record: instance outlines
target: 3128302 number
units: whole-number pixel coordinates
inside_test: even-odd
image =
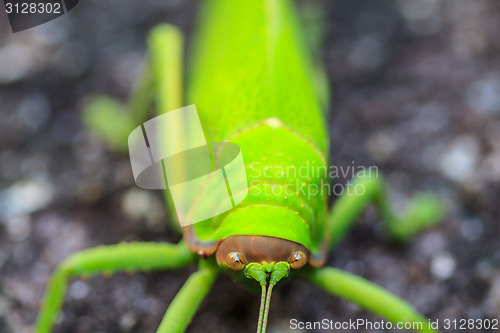
[[[498,329],[499,319],[452,319],[454,320],[449,319],[445,319],[443,328],[447,330],[451,329],[456,330],[466,330],[475,329],[494,330]]]
[[[6,9],[6,13],[9,14],[61,14],[61,4],[56,2],[57,3],[45,3],[42,2],[38,3],[5,3]]]

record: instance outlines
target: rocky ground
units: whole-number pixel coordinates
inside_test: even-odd
[[[328,264],[361,275],[402,297],[432,319],[500,318],[500,230],[498,206],[500,191],[500,3],[492,1],[443,0],[357,1],[320,2],[326,31],[320,53],[331,83],[332,99],[329,123],[331,138],[331,161],[335,166],[377,165],[394,192],[393,203],[399,208],[415,191],[434,191],[444,196],[449,213],[444,223],[421,234],[407,244],[395,244],[386,237],[373,210],[369,210],[330,257]],[[167,21],[180,26],[190,37],[197,13],[195,1],[88,1],[80,3],[72,14],[33,30],[11,35],[4,19],[0,27],[0,333],[30,332],[47,279],[57,263],[73,252],[96,245],[138,240],[176,242],[180,236],[168,226],[160,194],[141,190],[134,186],[127,156],[115,154],[82,127],[80,116],[82,102],[89,94],[106,93],[125,100],[133,86],[145,56],[146,31],[159,22]],[[101,277],[71,283],[60,322],[55,332],[154,332],[168,304],[194,267],[181,271],[131,275],[118,274],[108,279]],[[313,321],[327,318],[338,321],[361,318],[377,319],[363,310],[300,281],[294,281],[275,291],[271,308],[269,332],[289,332],[289,320]],[[255,332],[259,298],[222,276],[190,326],[189,332]],[[319,17],[307,14],[306,25],[314,28]]]

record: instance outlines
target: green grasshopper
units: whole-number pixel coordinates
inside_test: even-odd
[[[301,28],[293,5],[287,0],[255,0],[249,1],[211,0],[204,3],[199,29],[192,52],[189,80],[185,97],[183,91],[182,58],[183,38],[178,29],[169,25],[161,25],[153,29],[149,38],[149,62],[142,79],[131,99],[128,113],[121,112],[122,106],[107,97],[98,98],[88,105],[85,114],[85,123],[118,150],[126,149],[127,135],[137,126],[141,124],[154,101],[159,114],[181,107],[186,104],[196,104],[208,141],[228,141],[240,145],[247,167],[248,195],[238,207],[213,218],[182,228],[184,239],[177,244],[161,243],[129,243],[93,248],[72,255],[57,267],[49,284],[35,327],[37,333],[51,332],[64,298],[70,278],[110,273],[175,269],[197,263],[200,269],[191,275],[170,304],[156,332],[179,333],[185,331],[200,304],[209,292],[218,274],[222,272],[230,274],[235,280],[262,293],[257,328],[257,333],[266,332],[270,300],[274,286],[294,276],[304,279],[330,293],[349,300],[389,321],[421,323],[420,332],[437,332],[428,326],[428,321],[406,302],[361,277],[330,267],[323,267],[329,252],[341,240],[357,217],[367,205],[374,203],[388,232],[397,239],[404,241],[423,228],[433,225],[443,217],[443,211],[439,198],[430,194],[420,194],[412,198],[405,214],[395,215],[390,206],[383,179],[371,172],[359,173],[329,210],[326,191],[305,192],[303,188],[320,187],[327,182],[325,173],[314,172],[313,168],[328,166],[328,138],[325,121],[327,102],[324,74],[314,66],[306,45],[301,38]],[[305,169],[307,173],[291,172]]]

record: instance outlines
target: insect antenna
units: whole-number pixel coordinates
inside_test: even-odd
[[[267,276],[264,268],[261,264],[257,263],[250,263],[245,266],[244,271],[245,276],[252,279],[256,280],[260,284],[261,288],[261,300],[259,312],[259,316],[257,329],[257,333],[261,333],[262,329],[262,325],[264,313],[265,304],[266,300],[266,296]]]
[[[265,333],[266,332],[268,317],[270,303],[272,291],[274,286],[274,284],[270,284],[268,288],[267,295],[265,302],[264,314],[261,333]]]
[[[262,288],[261,295],[261,301],[259,311],[259,316],[257,329],[257,333],[261,333],[262,329],[262,325],[264,316],[264,310],[266,302],[266,287],[267,286],[263,285],[260,287]],[[264,330],[265,332],[265,327]]]
[[[269,285],[265,302],[263,322],[262,323],[262,328],[260,333],[265,333],[267,328],[268,315],[273,287],[284,277],[288,276],[290,269],[290,265],[286,262],[279,262],[274,265],[271,275]]]

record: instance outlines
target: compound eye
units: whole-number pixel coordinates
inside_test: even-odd
[[[300,251],[295,251],[290,257],[288,261],[292,269],[298,269],[302,267],[306,264],[307,260],[307,258],[304,252]]]
[[[226,258],[226,262],[231,269],[236,270],[240,270],[244,268],[245,264],[242,253],[237,252],[232,252],[228,254]]]

